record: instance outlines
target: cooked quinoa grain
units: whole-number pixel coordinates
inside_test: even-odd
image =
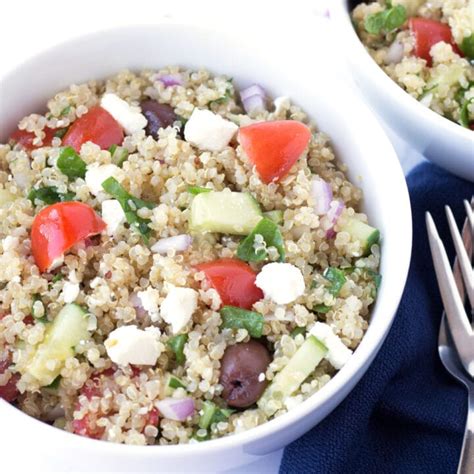
[[[383,0],[378,0],[368,3],[361,3],[352,11],[352,19],[361,40],[378,65],[401,87],[412,96],[437,113],[467,128],[474,129],[474,15],[473,4],[468,0],[394,0],[390,2]],[[384,19],[397,8],[399,22],[388,24]]]
[[[122,72],[106,80],[74,85],[49,100],[46,113],[23,117],[8,143],[0,146],[0,397],[41,421],[80,435],[126,444],[161,445],[202,441],[248,430],[304,401],[328,382],[337,370],[330,363],[332,351],[310,332],[315,322],[323,322],[348,349],[355,350],[365,334],[380,279],[378,233],[359,210],[363,193],[346,178],[345,167],[337,162],[328,136],[320,132],[300,108],[281,98],[272,103],[260,87],[249,102],[229,77],[171,67],[158,71]],[[306,376],[290,388],[283,372],[304,352],[311,354],[302,370]],[[271,146],[258,155],[261,134],[272,137]],[[296,154],[283,156],[278,149],[291,141]],[[265,265],[268,269],[262,289],[254,281]],[[271,268],[278,268],[278,283],[271,280]],[[185,140],[192,119],[192,144]],[[105,132],[96,130],[93,122],[104,124]],[[316,190],[315,178],[325,188]],[[275,170],[275,160],[283,160]]]

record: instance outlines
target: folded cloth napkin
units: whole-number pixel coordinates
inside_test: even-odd
[[[449,203],[460,227],[465,217],[462,200],[471,198],[474,193],[474,185],[451,175],[430,163],[423,163],[413,170],[407,178],[413,215],[413,253],[408,279],[399,309],[390,332],[376,359],[358,385],[336,410],[311,431],[286,448],[280,469],[280,473],[418,473],[454,473],[459,459],[467,407],[467,396],[464,388],[453,380],[441,364],[436,350],[442,307],[431,258],[425,224],[425,210],[431,212],[451,259],[454,253],[443,207]]]

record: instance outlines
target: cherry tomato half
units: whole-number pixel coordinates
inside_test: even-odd
[[[415,55],[418,57],[426,60],[430,67],[432,63],[432,59],[430,52],[432,46],[442,41],[451,44],[454,52],[461,56],[463,55],[454,41],[449,25],[441,22],[424,18],[414,17],[409,19],[409,28],[415,38]]]
[[[124,138],[123,130],[116,120],[112,116],[110,113],[100,106],[96,106],[80,117],[71,125],[62,142],[64,146],[70,146],[79,152],[82,144],[89,141],[94,143],[102,149],[107,149],[112,145],[120,145]]]
[[[32,142],[35,140],[36,136],[33,132],[29,132],[25,130],[18,129],[11,134],[10,139],[16,143],[20,144],[23,148],[29,151],[42,147],[51,146],[52,139],[55,137],[55,133],[59,130],[47,127],[43,129],[45,136],[42,141],[42,145],[36,145]]]
[[[32,252],[36,263],[41,272],[45,271],[53,264],[54,260],[59,258],[74,245],[79,242],[92,235],[100,233],[106,226],[102,220],[90,206],[79,202],[61,202],[42,209],[34,219],[31,231],[31,242]]]
[[[302,154],[308,145],[311,135],[309,128],[301,122],[290,120],[263,122],[254,124],[240,128],[238,136],[239,141],[243,149],[249,158],[256,167],[257,171],[261,178],[265,183],[269,183],[273,181],[278,181],[288,174],[291,168]]]
[[[197,270],[204,272],[210,284],[219,294],[222,301],[223,305],[230,305],[239,307],[250,310],[254,303],[264,298],[263,292],[255,285],[256,274],[248,264],[236,259],[225,258],[201,264],[196,266]]]

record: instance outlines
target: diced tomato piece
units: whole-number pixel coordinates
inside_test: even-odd
[[[105,429],[104,427],[97,426],[97,416],[93,416],[96,414],[90,413],[86,413],[81,420],[72,420],[73,432],[76,434],[90,438],[95,439],[101,439],[104,433]]]
[[[262,291],[255,285],[256,274],[249,265],[239,260],[233,259],[225,258],[197,265],[196,267],[199,271],[203,271],[212,287],[218,292],[222,301],[223,305],[231,305],[247,309],[251,309],[254,303],[262,299],[264,295]]]
[[[9,379],[5,385],[0,385],[0,398],[8,402],[12,402],[15,401],[19,394],[19,391],[17,387],[17,383],[20,378],[18,374],[12,374]],[[11,358],[10,353],[6,352],[0,355],[0,375],[5,373],[11,365]]]
[[[36,263],[41,272],[46,271],[53,263],[55,259],[59,258],[74,245],[88,237],[101,232],[105,229],[106,225],[90,206],[79,202],[60,202],[45,208],[36,216],[33,222],[31,233],[31,242],[32,252]]]
[[[89,141],[94,143],[102,149],[107,149],[112,145],[120,145],[124,138],[123,130],[119,124],[108,111],[99,106],[95,106],[75,121],[68,130],[62,141],[65,146],[70,146],[79,152],[82,145]]]
[[[154,426],[158,426],[159,420],[159,413],[158,408],[154,407],[148,412],[147,417],[145,424],[145,426],[149,425]]]
[[[432,46],[442,41],[451,45],[454,52],[461,56],[463,56],[457,45],[454,41],[449,25],[441,22],[429,19],[417,17],[413,17],[409,19],[409,27],[411,32],[415,38],[415,55],[418,57],[426,60],[430,67],[432,63],[432,59],[430,52]]]
[[[290,120],[283,120],[279,121],[261,122],[240,128],[238,136],[239,141],[244,151],[255,166],[260,177],[266,183],[280,180],[287,175],[292,167],[307,147],[311,137],[311,133],[308,127],[301,122]]]
[[[10,140],[15,141],[13,142],[20,144],[24,148],[29,151],[42,147],[50,146],[55,134],[59,130],[46,127],[43,129],[45,136],[42,141],[42,145],[35,145],[33,142],[36,136],[33,132],[29,132],[25,130],[18,129],[10,135]]]
[[[16,400],[19,394],[19,391],[17,387],[17,383],[20,378],[18,374],[13,374],[5,385],[1,386],[0,384],[0,398],[1,398],[10,403]]]

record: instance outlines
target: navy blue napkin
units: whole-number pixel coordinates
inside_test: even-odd
[[[454,473],[459,459],[467,407],[467,396],[463,387],[457,384],[443,369],[437,353],[437,339],[442,307],[431,259],[425,226],[425,211],[430,210],[452,259],[453,251],[444,211],[444,204],[450,204],[459,226],[465,218],[461,199],[470,199],[474,192],[473,184],[453,176],[430,163],[423,163],[413,170],[407,178],[413,214],[413,251],[408,280],[397,315],[387,339],[374,362],[358,385],[336,410],[311,431],[286,448],[280,469],[280,473],[430,473]]]

